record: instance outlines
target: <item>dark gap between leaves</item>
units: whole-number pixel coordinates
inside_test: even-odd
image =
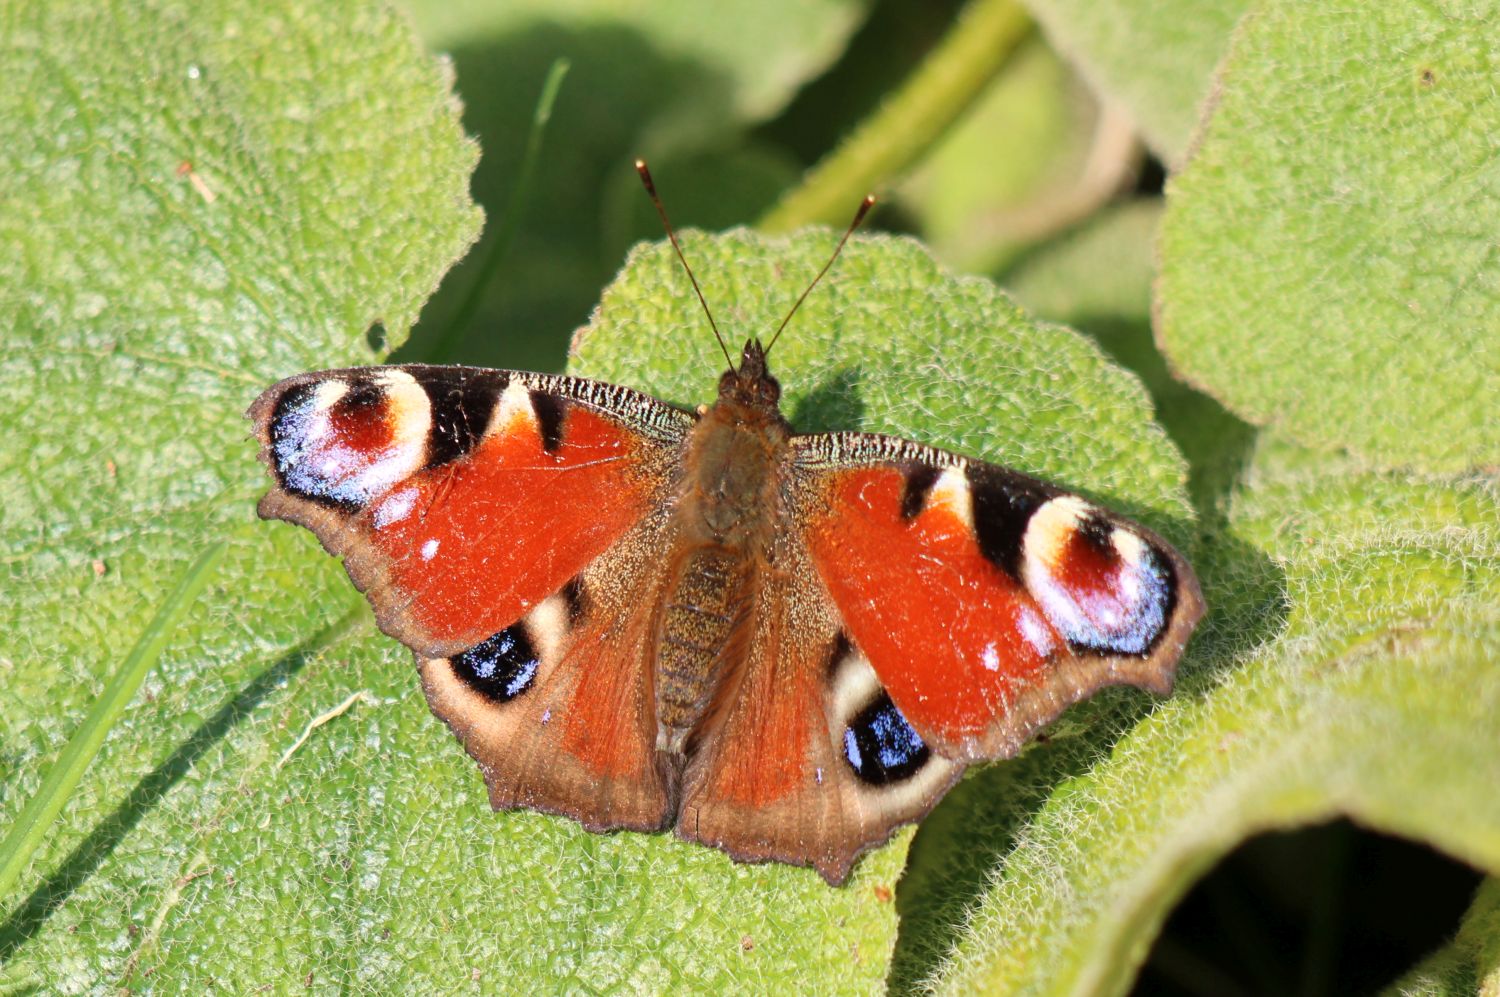
[[[1298,994],[1310,997],[1377,993],[1453,936],[1482,879],[1477,871],[1421,845],[1361,829],[1345,819],[1327,825],[1254,837],[1226,857],[1180,901],[1157,939],[1132,993],[1144,997],[1243,997]]]

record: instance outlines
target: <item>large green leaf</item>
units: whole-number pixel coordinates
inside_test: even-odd
[[[1371,827],[1421,840],[1484,869],[1500,871],[1500,734],[1490,720],[1500,701],[1493,649],[1500,637],[1500,499],[1489,482],[1366,474],[1264,438],[1226,528],[1202,547],[1199,562],[1212,612],[1180,692],[1103,752],[1087,737],[1046,755],[1035,751],[996,781],[1020,806],[991,795],[988,832],[1007,842],[996,872],[935,979],[941,990],[1052,993],[1121,993],[1175,899],[1214,861],[1252,833],[1348,815]],[[972,867],[977,862],[956,851],[953,863]]]
[[[1219,100],[1186,171],[1172,184],[1161,247],[1160,334],[1175,366],[1251,422],[1279,422],[1289,435],[1313,447],[1348,447],[1376,465],[1411,464],[1441,472],[1500,463],[1500,360],[1500,267],[1496,264],[1494,231],[1500,224],[1500,164],[1493,140],[1500,128],[1492,34],[1500,8],[1493,0],[1351,7],[1273,0],[1246,21],[1224,66]]]
[[[44,981],[49,989],[121,979],[169,899],[194,895],[177,879],[190,867],[211,815],[237,792],[236,781],[204,776],[235,749],[238,722],[263,701],[294,659],[289,650],[324,623],[329,604],[309,597],[333,580],[334,567],[296,573],[287,558],[297,545],[251,528],[252,452],[240,411],[267,379],[312,365],[374,360],[366,330],[374,322],[399,339],[446,268],[474,240],[481,218],[465,192],[478,150],[462,137],[447,80],[398,15],[366,3],[307,6],[269,2],[187,8],[177,3],[32,3],[0,7],[0,235],[8,249],[0,263],[0,567],[3,576],[0,660],[9,705],[0,715],[0,811],[8,821],[37,787],[40,775],[196,551],[227,535],[236,541],[211,609],[185,625],[77,792],[23,884],[30,897],[5,896],[0,951],[6,979]]]
[[[1208,98],[1213,70],[1227,46],[1235,21],[1251,7],[1251,0],[1025,0],[1059,51],[1072,58],[1103,93],[1123,102],[1132,112],[1149,146],[1168,163],[1179,162],[1187,150],[1203,102]]]

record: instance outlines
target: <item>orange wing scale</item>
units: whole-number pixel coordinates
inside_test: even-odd
[[[547,452],[534,425],[514,425],[486,437],[469,460],[427,470],[382,497],[368,512],[375,546],[391,560],[391,582],[409,596],[411,617],[437,641],[469,645],[512,623],[590,564],[651,508],[652,488],[638,475],[632,453],[633,435],[624,427],[577,406],[568,412],[565,434],[556,449]]]
[[[1049,652],[1062,642],[1024,587],[981,554],[972,527],[949,505],[930,504],[909,520],[901,512],[906,476],[896,467],[870,467],[834,474],[826,513],[808,524],[807,538],[820,574],[855,644],[866,652],[893,701],[922,736],[952,753],[963,741],[980,736],[1022,691],[1043,684]]]

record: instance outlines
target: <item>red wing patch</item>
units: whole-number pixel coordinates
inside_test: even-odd
[[[251,410],[266,458],[281,486],[262,501],[261,513],[312,528],[330,552],[342,555],[353,580],[370,598],[383,628],[428,658],[465,651],[509,626],[583,570],[659,503],[671,482],[672,434],[684,432],[686,416],[646,397],[594,382],[463,368],[393,367],[308,374],[272,387]]]
[[[560,443],[548,452],[533,420],[520,412],[507,424],[491,430],[467,460],[427,470],[395,487],[369,507],[365,515],[374,545],[390,560],[390,583],[408,595],[411,619],[436,641],[469,646],[516,621],[530,608],[580,572],[648,511],[652,502],[652,484],[641,479],[634,438],[623,426],[586,409],[574,406],[567,411]]]
[[[806,526],[812,556],[854,643],[864,651],[894,703],[919,732],[947,754],[960,754],[960,745],[978,738],[1027,690],[1044,682],[1047,659],[1061,647],[1062,640],[1021,584],[980,553],[958,470],[950,469],[934,485],[926,506],[909,518],[902,510],[908,477],[897,467],[872,467],[833,473],[826,514]]]

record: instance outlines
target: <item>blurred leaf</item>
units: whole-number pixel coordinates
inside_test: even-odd
[[[1052,235],[1088,215],[1119,188],[1138,155],[1130,126],[1103,113],[1087,89],[1039,38],[1033,37],[1021,46],[981,97],[939,141],[898,189],[901,201],[919,220],[922,235],[944,262],[973,272],[992,272],[1011,259],[1022,247]]]
[[[1134,116],[1148,145],[1168,164],[1177,164],[1185,156],[1204,101],[1208,98],[1213,70],[1228,45],[1234,23],[1252,6],[1247,0],[1024,0],[1052,42],[1106,97],[1123,102]]]
[[[1192,161],[1171,188],[1162,244],[1160,335],[1177,368],[1248,421],[1281,423],[1286,433],[1310,446],[1349,448],[1376,465],[1410,464],[1442,472],[1500,462],[1500,366],[1495,349],[1500,321],[1500,273],[1493,248],[1500,219],[1500,171],[1493,141],[1500,125],[1489,31],[1500,11],[1493,0],[1348,8],[1274,0],[1246,21],[1223,70],[1222,93]]]
[[[1189,489],[1201,515],[1218,520],[1223,502],[1237,482],[1254,440],[1255,430],[1224,409],[1219,402],[1175,379],[1153,341],[1151,326],[1151,292],[1155,274],[1155,242],[1163,211],[1160,198],[1129,201],[1102,211],[1084,225],[1031,252],[1001,279],[1021,303],[1045,318],[1071,325],[1094,336],[1113,359],[1137,373],[1153,396],[1157,418],[1190,461]]]
[[[936,977],[938,990],[1043,993],[1123,993],[1169,909],[1196,877],[1246,837],[1267,829],[1302,825],[1344,814],[1369,827],[1413,838],[1494,873],[1500,863],[1500,733],[1489,720],[1500,703],[1500,680],[1492,653],[1500,634],[1500,502],[1490,482],[1363,473],[1264,439],[1227,526],[1201,549],[1198,562],[1211,612],[1179,693],[1105,751],[1111,732],[1027,756],[990,786],[988,825],[971,836],[1005,841],[994,879]],[[954,865],[973,869],[973,853],[954,847]]]
[[[848,206],[900,179],[979,98],[990,81],[1007,62],[1014,48],[1029,35],[1032,24],[1015,0],[968,0],[943,39],[930,50],[902,83],[831,152],[812,168],[803,180],[757,221],[757,228],[778,234],[811,224],[842,224],[849,215]]]
[[[678,197],[679,165],[700,164],[709,169],[742,155],[744,130],[778,111],[801,85],[833,63],[865,13],[863,0],[716,4],[710,9],[679,1],[625,4],[582,0],[512,3],[411,0],[414,19],[430,43],[451,53],[465,104],[464,127],[478,137],[485,153],[473,182],[474,198],[497,216],[518,182],[530,115],[549,67],[556,58],[568,58],[572,68],[559,94],[513,245],[499,271],[484,282],[477,311],[458,329],[456,358],[465,362],[540,370],[562,369],[568,336],[586,321],[602,286],[619,269],[630,238],[660,236],[659,224],[636,229],[621,195],[627,190],[650,212],[631,165],[637,156],[650,159],[675,224],[724,226],[755,218],[801,166],[780,164],[769,175],[758,172],[768,159],[752,148],[741,167],[695,179],[692,187],[715,189],[715,198]],[[417,360],[458,321],[495,233],[486,231],[484,241],[433,300],[402,359]]]
[[[1112,205],[1085,223],[1029,253],[1004,275],[1001,282],[1026,306],[1054,320],[1085,327],[1106,338],[1126,325],[1150,325],[1151,285],[1155,275],[1154,245],[1164,208],[1161,198],[1141,198]]]
[[[801,174],[800,164],[776,147],[748,142],[728,149],[704,150],[652,160],[649,167],[664,198],[669,198],[668,211],[675,226],[680,219],[690,219],[693,226],[712,231],[740,225],[772,204]],[[623,262],[630,247],[638,241],[655,241],[664,237],[662,224],[634,169],[614,173],[604,187],[603,242],[605,256]]]
[[[511,0],[505,4],[489,0],[403,0],[424,39],[436,50],[469,48],[476,40],[522,34],[543,27],[583,33],[596,32],[634,36],[669,60],[705,66],[726,81],[727,94],[688,89],[671,96],[681,107],[671,112],[713,128],[724,126],[717,116],[727,114],[732,121],[743,122],[767,118],[781,108],[803,82],[828,66],[841,52],[846,41],[865,13],[869,0],[779,0],[755,3],[744,0],[715,4],[710,11],[691,0],[653,0],[649,3],[622,3],[605,0]]]

